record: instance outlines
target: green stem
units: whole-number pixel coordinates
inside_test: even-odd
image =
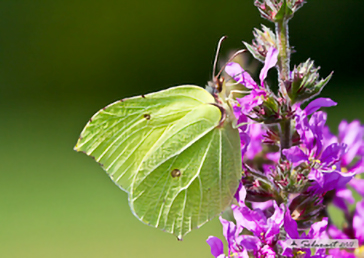
[[[286,82],[288,82],[290,78],[290,49],[288,31],[288,19],[284,18],[276,23],[276,31],[279,55],[278,64],[278,69],[279,91],[281,96],[284,100],[285,105],[290,106],[291,102],[286,89]],[[287,158],[283,155],[282,151],[291,147],[292,145],[291,118],[285,118],[285,116],[280,124],[280,142],[281,160],[285,160]],[[281,240],[286,240],[286,233],[284,227],[282,227],[278,238]],[[281,194],[285,204],[287,204],[287,200],[288,194],[285,190]],[[283,251],[281,246],[277,246],[279,258],[284,257],[281,252]]]
[[[280,92],[282,93],[283,97],[289,100],[285,86],[285,82],[289,80],[290,68],[290,53],[291,55],[290,49],[288,31],[288,21],[287,19],[283,19],[277,22],[276,23],[276,32],[278,43],[279,56],[278,63],[278,75]]]
[[[285,99],[286,105],[290,105],[290,99],[287,93],[286,87],[285,86],[290,77],[290,51],[288,31],[288,20],[284,18],[276,22],[276,32],[278,43],[279,58],[278,61],[278,70],[279,90],[283,98]],[[285,118],[281,123],[281,133],[280,137],[281,145],[281,151],[284,149],[290,148],[292,144],[291,121],[291,119]]]
[[[291,119],[284,119],[280,124],[281,129],[280,134],[280,140],[281,154],[284,149],[287,149],[291,147],[292,146],[292,142],[291,123]]]

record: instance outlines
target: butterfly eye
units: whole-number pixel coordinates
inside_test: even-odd
[[[173,178],[178,177],[180,177],[182,173],[181,172],[179,169],[174,169],[171,173],[171,175]]]
[[[146,120],[150,120],[151,116],[148,114],[144,114],[143,116]]]

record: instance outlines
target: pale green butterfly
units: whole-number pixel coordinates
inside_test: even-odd
[[[201,226],[226,209],[231,203],[238,187],[241,174],[240,140],[238,131],[234,126],[236,122],[229,99],[224,97],[223,80],[214,75],[214,83],[206,87],[210,92],[198,86],[184,85],[145,95],[124,99],[113,103],[97,112],[85,126],[74,149],[94,158],[104,169],[117,186],[128,193],[130,207],[134,215],[142,222],[176,235],[179,240],[190,231]],[[219,41],[218,50],[221,44],[224,37]],[[214,70],[217,65],[215,57]]]

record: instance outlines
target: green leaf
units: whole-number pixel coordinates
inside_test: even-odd
[[[111,178],[118,186],[129,194],[129,203],[132,211],[137,218],[147,224],[158,228],[175,235],[180,239],[193,229],[199,227],[223,211],[232,201],[241,176],[241,166],[240,143],[238,130],[233,128],[231,122],[226,121],[220,126],[222,115],[220,109],[214,105],[215,101],[214,97],[205,90],[196,86],[180,86],[143,96],[135,97],[116,102],[97,112],[85,127],[76,145],[75,150],[84,152],[101,164]]]

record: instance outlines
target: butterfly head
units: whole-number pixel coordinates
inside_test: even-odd
[[[215,96],[222,92],[223,88],[224,78],[222,77],[214,77],[212,81],[209,81],[206,87],[206,90],[211,94]]]
[[[222,42],[228,37],[224,36],[219,40],[216,53],[214,61],[212,74],[213,74],[212,80],[208,82],[208,84],[205,89],[217,99],[218,98],[220,97],[224,102],[226,98],[228,94],[228,93],[225,88],[225,81],[223,77],[221,75],[223,72],[228,63],[232,61],[236,56],[246,51],[244,48],[244,50],[240,50],[233,54],[217,74],[215,74],[217,65],[217,61]]]

